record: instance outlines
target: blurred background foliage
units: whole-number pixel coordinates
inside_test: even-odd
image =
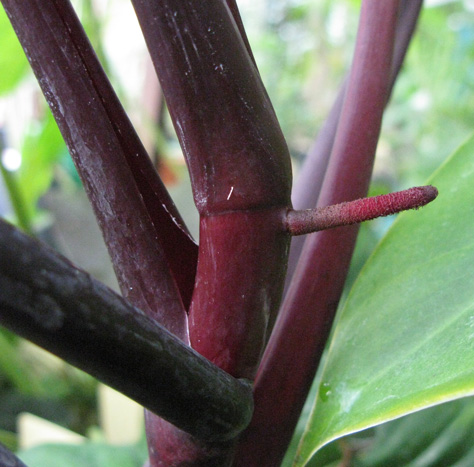
[[[2,8],[0,14],[0,145],[1,152],[0,215],[41,238],[112,287],[116,285],[103,245],[69,155]],[[378,148],[371,195],[421,184],[472,131],[474,120],[474,2],[470,0],[432,0],[425,3],[417,31],[385,115],[382,134]],[[350,66],[361,0],[240,0],[239,5],[262,77],[274,105],[292,154],[296,179],[302,161],[330,109],[342,80]],[[193,231],[197,233],[197,222],[183,160],[146,52],[139,28],[128,0],[75,0],[74,4],[99,57],[158,169]],[[19,412],[28,411],[84,434],[97,423],[94,380],[75,369],[42,356],[15,336],[2,329],[0,333],[0,442],[16,448],[15,418]],[[327,447],[315,465],[406,465],[453,425],[463,427],[465,434],[474,427],[472,411],[464,401],[433,409],[439,422],[417,445],[418,454],[404,446],[407,458],[391,460],[385,437],[408,442],[407,433],[420,430],[433,420],[429,416],[418,414],[408,421],[399,421]],[[350,283],[392,220],[381,219],[363,226],[350,275]],[[474,465],[433,461],[426,456],[415,465]],[[471,437],[458,435],[457,440],[472,444]],[[350,463],[338,464],[349,455]],[[392,434],[397,426],[399,439]]]

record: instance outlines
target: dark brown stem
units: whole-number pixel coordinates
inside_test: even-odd
[[[422,186],[383,195],[346,202],[321,208],[305,210],[289,210],[286,217],[287,231],[293,236],[306,234],[337,227],[354,224],[394,214],[406,210],[419,208],[434,200],[439,193],[434,186]]]
[[[0,221],[0,323],[6,327],[92,375],[199,439],[213,442],[231,440],[248,424],[252,411],[251,385],[235,379],[195,352],[157,323],[106,287],[50,249],[33,240],[5,222]]]

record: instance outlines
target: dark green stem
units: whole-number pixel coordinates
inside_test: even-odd
[[[77,269],[63,257],[32,239],[5,222],[0,221],[0,323],[6,327],[92,375],[199,439],[214,442],[232,439],[245,428],[250,420],[253,405],[250,385],[243,381],[235,379],[199,355],[139,310],[84,272]]]

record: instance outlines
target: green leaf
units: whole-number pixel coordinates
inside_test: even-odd
[[[17,438],[17,434],[7,430],[1,429],[0,430],[0,443],[8,449],[12,451],[16,450],[18,445]]]
[[[58,163],[62,156],[67,156],[67,151],[66,146],[55,121],[49,109],[43,121],[31,126],[30,130],[26,135],[23,142],[22,151],[22,164],[18,172],[18,180],[20,185],[23,189],[22,194],[26,209],[35,212],[38,200],[47,190],[50,186],[54,175],[55,164]]]
[[[356,467],[394,467],[401,466],[420,467],[451,466],[457,462],[462,462],[471,455],[474,438],[474,398],[463,398],[420,411],[378,426],[374,429],[368,430],[372,435],[361,440],[360,436],[368,432],[366,431],[344,438],[347,449],[353,453],[352,464]],[[319,456],[319,453],[313,459]]]
[[[362,270],[349,295],[336,326],[321,377],[321,383],[309,422],[300,445],[296,465],[304,465],[318,449],[332,440],[437,404],[474,394],[474,254],[474,138],[470,138],[434,175],[429,182],[438,187],[440,194],[437,200],[420,211],[402,213]]]
[[[7,93],[15,88],[28,69],[28,65],[27,60],[16,36],[5,12],[3,8],[0,8],[0,78],[0,95]]]
[[[32,374],[30,365],[22,357],[18,350],[18,343],[17,339],[10,339],[9,336],[10,333],[4,329],[0,329],[0,375],[6,379],[13,387],[22,393],[28,395],[34,395],[41,391],[38,379]]]
[[[147,457],[146,447],[141,443],[130,446],[115,446],[102,443],[88,442],[86,443],[77,445],[55,444],[42,445],[17,453],[17,456],[29,467],[61,467],[65,466],[72,467],[142,467]]]

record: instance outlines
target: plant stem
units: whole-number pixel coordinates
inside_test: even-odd
[[[347,84],[347,77],[342,83],[339,93],[328,117],[318,134],[316,139],[309,151],[293,189],[292,200],[295,209],[303,209],[312,208],[317,205],[318,200],[334,142]],[[395,83],[416,26],[423,0],[402,0],[398,19],[393,58],[391,66],[391,79],[390,90],[387,96],[387,102]],[[292,240],[288,264],[288,271],[286,283],[288,289],[299,259],[306,238],[301,237]]]
[[[194,291],[189,314],[190,340],[193,348],[236,377],[253,379],[280,304],[290,236],[281,229],[281,211],[290,207],[291,167],[288,149],[269,99],[243,37],[243,31],[233,1],[198,2],[190,0],[132,0],[134,5],[172,117],[190,172],[195,203],[201,216],[199,260]],[[178,452],[179,463],[192,466],[196,461],[191,448],[191,459],[179,457],[184,437],[178,433],[149,439],[151,465],[160,465],[167,452]],[[158,433],[149,423],[147,433]],[[210,465],[211,459],[201,459],[202,465]]]
[[[254,386],[255,412],[250,427],[243,433],[236,455],[236,465],[278,466],[289,443],[316,371],[342,291],[358,230],[355,225],[317,233],[307,238],[301,257],[301,261],[284,301],[274,330],[260,366]],[[384,109],[389,89],[391,63],[399,4],[399,0],[363,0],[353,63],[335,140],[319,201],[319,206],[326,206],[366,196]]]
[[[300,211],[290,210],[286,215],[287,230],[292,235],[302,235],[337,227],[345,226],[394,214],[406,210],[419,208],[434,200],[438,194],[437,188],[430,186],[423,186],[384,195],[361,199],[321,208]]]
[[[252,411],[251,387],[247,382],[236,380],[193,351],[177,338],[89,275],[73,267],[70,262],[47,247],[33,240],[5,222],[0,221],[0,323],[8,328],[92,375],[200,439],[212,442],[225,441],[234,438],[249,422]]]
[[[28,57],[75,163],[101,228],[124,297],[182,338],[187,340],[187,316],[182,302],[190,299],[194,278],[197,249],[179,220],[179,214],[161,182],[102,69],[71,5],[67,0],[44,2],[40,0],[25,0],[21,2],[1,0],[23,47],[28,51]]]
[[[257,65],[246,33],[238,7],[236,0],[225,0],[225,2],[230,11],[239,30],[242,39],[244,43],[248,53],[254,64],[256,68]]]

